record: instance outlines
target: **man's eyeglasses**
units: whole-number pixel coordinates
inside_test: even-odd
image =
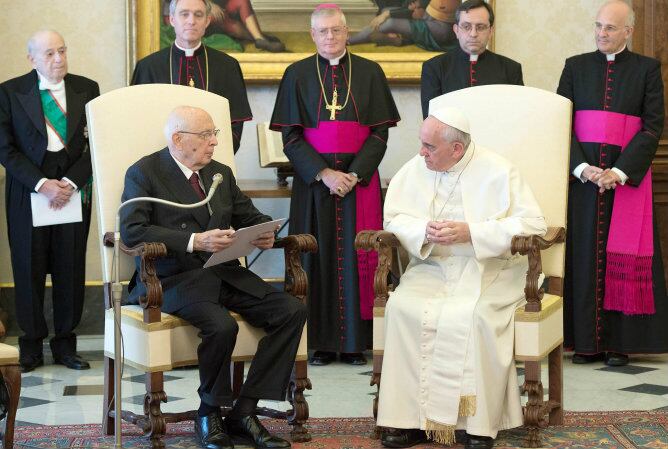
[[[614,33],[622,29],[628,28],[628,26],[620,27],[622,28],[612,25],[604,25],[599,23],[595,23],[595,28],[596,32],[600,32],[602,31],[608,33]]]
[[[220,129],[215,129],[211,130],[208,130],[200,132],[178,131],[177,132],[177,133],[181,133],[193,135],[197,136],[203,140],[207,140],[212,138],[213,137],[218,135],[220,131]]]
[[[322,38],[325,38],[331,32],[333,36],[337,37],[342,35],[347,31],[347,27],[332,27],[334,28],[329,28],[313,29],[318,36]]]
[[[469,33],[474,29],[479,33],[482,33],[487,31],[491,28],[489,24],[476,24],[474,25],[470,23],[466,22],[463,23],[459,24],[458,23],[458,27],[464,31],[464,32]]]

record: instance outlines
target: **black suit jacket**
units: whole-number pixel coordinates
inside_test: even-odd
[[[182,209],[146,202],[130,205],[121,211],[121,235],[124,242],[131,246],[144,242],[163,242],[168,250],[168,257],[156,262],[156,270],[163,287],[163,311],[171,313],[188,303],[203,301],[218,302],[223,282],[241,291],[260,298],[276,290],[235,260],[209,268],[203,269],[203,265],[211,254],[204,252],[187,253],[187,247],[191,234],[213,229],[241,228],[272,220],[269,216],[260,213],[248,198],[240,191],[230,168],[216,161],[212,161],[198,172],[206,190],[210,188],[214,174],[219,173],[223,175],[223,179],[210,203],[212,211],[211,216],[206,206],[194,209]],[[185,204],[194,203],[200,200],[166,148],[141,159],[127,170],[122,201],[141,196],[151,196]],[[130,285],[130,301],[136,303],[140,296],[146,295],[146,288],[135,273],[135,282]]]
[[[30,241],[29,234],[32,228],[32,219],[29,195],[39,180],[45,177],[41,169],[48,142],[45,120],[38,87],[38,73],[34,70],[27,74],[7,81],[0,85],[0,161],[6,169],[6,205],[10,242],[13,252],[17,250],[17,244]],[[92,174],[90,155],[87,139],[84,135],[84,129],[86,125],[85,104],[99,95],[99,85],[94,81],[78,75],[67,74],[64,79],[65,83],[67,110],[67,139],[66,146],[70,163],[64,175],[80,187],[84,186]]]

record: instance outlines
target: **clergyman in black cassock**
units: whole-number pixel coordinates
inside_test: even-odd
[[[664,118],[663,86],[659,61],[628,51],[624,35],[619,35],[619,48],[609,48],[610,36],[624,32],[626,22],[622,17],[616,26],[609,15],[619,9],[628,13],[628,7],[613,3],[602,8],[597,22],[604,21],[609,30],[597,29],[597,37],[605,34],[605,42],[596,40],[600,50],[567,58],[556,92],[573,101],[574,129],[571,144],[570,167],[572,175],[569,190],[566,267],[564,297],[565,301],[565,347],[575,351],[574,363],[583,363],[602,359],[605,352],[607,364],[626,364],[627,354],[668,352],[668,305],[659,238],[656,232],[656,220],[647,220],[649,258],[646,268],[647,299],[653,295],[653,312],[649,308],[639,313],[628,308],[616,309],[606,305],[606,294],[610,298],[616,285],[612,280],[616,264],[611,259],[611,237],[617,214],[628,217],[637,215],[633,208],[614,210],[624,204],[619,201],[622,189],[638,192],[645,183],[649,183],[649,194],[644,200],[652,217],[651,166],[663,128]],[[628,132],[625,141],[615,141],[613,130],[623,130],[626,125]],[[601,176],[605,171],[610,177],[617,173],[617,182],[606,183]],[[641,234],[627,227],[627,235]],[[632,284],[632,276],[620,284]],[[633,259],[627,259],[624,265],[631,266]],[[628,290],[625,296],[632,297],[634,293]],[[627,128],[635,121],[637,128]]]
[[[235,260],[207,268],[202,267],[212,253],[229,246],[234,230],[270,221],[271,217],[260,213],[238,187],[230,168],[212,159],[213,149],[217,144],[211,118],[204,110],[182,106],[171,113],[167,127],[171,137],[168,147],[142,158],[127,170],[122,200],[148,196],[185,204],[192,204],[204,198],[211,185],[214,173],[222,173],[223,180],[208,205],[193,209],[180,209],[155,203],[139,202],[123,209],[121,213],[121,236],[124,243],[131,246],[148,241],[165,243],[169,256],[154,263],[163,291],[163,311],[184,319],[199,329],[202,340],[198,348],[200,383],[198,391],[201,402],[194,428],[203,447],[232,447],[228,438],[220,435],[223,429],[219,407],[232,404],[230,365],[239,327],[229,311],[239,314],[252,326],[264,329],[267,334],[261,340],[238,399],[230,415],[234,422],[227,422],[228,431],[232,433],[231,425],[256,424],[255,407],[259,399],[285,400],[290,375],[306,318],[306,307],[296,298],[271,286]],[[138,303],[139,297],[146,295],[146,287],[135,272],[129,287],[129,302]],[[269,231],[262,242],[251,242],[258,247],[266,250],[273,245],[274,233]],[[266,448],[290,447],[286,441],[281,441]],[[182,132],[178,126],[184,123],[189,133]]]
[[[456,17],[457,22],[454,27],[459,43],[453,50],[430,59],[423,63],[421,78],[421,101],[423,117],[427,117],[430,100],[441,95],[458,90],[479,85],[504,84],[523,85],[522,67],[519,63],[509,58],[489,51],[486,47],[494,31],[494,16],[491,8],[484,0],[468,0],[458,7]]]
[[[378,261],[374,253],[355,252],[354,241],[357,232],[363,229],[382,229],[380,184],[377,169],[387,148],[388,130],[400,119],[384,74],[378,64],[348,52],[345,46],[347,31],[341,10],[333,6],[325,6],[314,11],[315,25],[311,32],[318,49],[317,54],[292,64],[286,70],[280,85],[270,127],[282,132],[285,153],[295,168],[290,209],[290,234],[309,233],[317,238],[319,249],[317,254],[304,256],[303,261],[309,280],[309,311],[308,344],[316,352],[310,363],[327,364],[337,352],[342,353],[342,360],[351,363],[366,363],[360,353],[366,350],[372,316],[373,290],[373,274]]]
[[[182,0],[176,3],[176,10],[169,15],[177,37],[173,44],[139,60],[134,70],[131,85],[158,83],[179,84],[206,90],[226,98],[229,102],[234,152],[238,151],[242,135],[244,122],[253,119],[248,101],[246,89],[241,69],[237,60],[225,53],[204,45],[201,40],[210,21],[210,16],[202,0]],[[191,12],[191,18],[182,18],[182,10]],[[192,10],[188,10],[189,3],[193,3]]]
[[[20,361],[24,373],[43,364],[42,342],[49,334],[43,311],[46,274],[51,273],[55,337],[50,342],[54,360],[71,368],[86,369],[90,365],[76,354],[76,337],[74,330],[81,319],[85,289],[85,252],[90,221],[92,168],[85,129],[86,123],[85,104],[99,95],[99,88],[96,82],[84,77],[67,73],[66,47],[60,34],[49,32],[37,32],[30,40],[29,49],[35,70],[0,84],[0,161],[6,169],[6,187],[5,204],[15,290],[17,323],[25,335],[19,337]],[[68,191],[73,201],[82,201],[82,222],[38,227],[33,227],[30,193],[46,194],[52,204],[59,203],[60,194],[49,195],[56,190]],[[56,115],[50,117],[45,110]]]

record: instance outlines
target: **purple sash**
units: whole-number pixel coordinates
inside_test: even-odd
[[[357,153],[360,149],[370,134],[370,128],[353,121],[321,121],[317,128],[304,128],[304,139],[320,153]],[[376,170],[367,186],[356,184],[356,232],[363,230],[382,230],[382,214],[380,201],[381,197],[379,176]],[[374,276],[378,261],[377,253],[370,251],[357,250],[360,305],[360,312],[362,320],[371,320],[373,316],[373,304],[374,300],[373,283]]]
[[[616,187],[606,251],[607,255],[604,304],[606,310],[620,311],[627,315],[653,314],[655,310],[652,283],[653,235],[652,186],[650,168],[638,186],[620,185]],[[595,110],[576,111],[574,128],[578,141],[601,143],[619,146],[624,150],[632,139],[642,128],[642,121],[640,117],[611,112]]]

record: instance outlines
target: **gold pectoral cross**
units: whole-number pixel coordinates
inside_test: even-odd
[[[338,98],[338,93],[336,89],[336,87],[333,92],[332,101],[331,105],[327,105],[325,109],[330,110],[330,120],[335,120],[336,118],[336,111],[340,111],[343,107],[342,106],[337,104]]]
[[[195,87],[195,84],[193,78],[191,77],[188,84],[189,84],[190,87]]]

